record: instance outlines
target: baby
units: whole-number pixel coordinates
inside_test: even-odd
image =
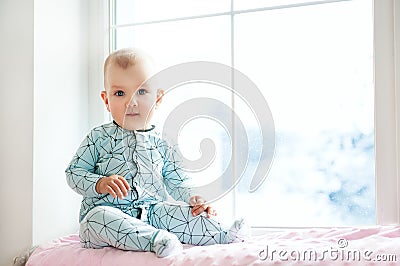
[[[99,248],[110,246],[125,250],[154,252],[159,258],[182,252],[182,243],[201,245],[223,244],[243,241],[246,236],[248,228],[242,219],[236,220],[230,228],[225,227],[213,218],[217,213],[200,195],[194,195],[188,184],[189,178],[180,166],[180,159],[172,146],[162,139],[150,122],[154,112],[162,101],[164,90],[147,86],[146,81],[152,73],[153,64],[150,58],[142,51],[135,49],[121,49],[109,55],[104,64],[104,82],[105,90],[100,93],[107,109],[111,114],[113,122],[99,126],[91,130],[81,144],[66,171],[67,182],[72,189],[83,196],[80,213],[80,237],[82,245],[87,248]],[[172,204],[167,202],[170,197],[179,202],[184,202],[187,204]]]

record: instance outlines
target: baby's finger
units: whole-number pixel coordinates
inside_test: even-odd
[[[205,203],[203,202],[205,202],[203,198],[199,196],[194,196],[190,198],[190,204],[191,206],[195,206],[200,205]]]
[[[127,191],[129,191],[130,190],[130,186],[126,179],[124,177],[120,176],[120,179],[123,183]]]
[[[207,214],[208,219],[209,218],[212,216],[216,216],[217,214],[216,210],[210,206],[205,210]]]
[[[119,191],[121,191],[121,198],[120,196],[121,200],[123,196],[128,196],[128,192],[129,186],[129,184],[127,189],[125,182],[126,183],[127,183],[125,179],[123,177],[119,177],[116,181],[115,179],[114,182],[118,187]]]
[[[123,197],[123,193],[120,188],[119,183],[122,181],[116,180],[112,180],[114,181],[109,184],[109,185],[113,191],[116,196],[112,196],[115,198],[117,195],[118,197],[118,198],[122,199]]]
[[[114,191],[112,187],[108,185],[105,190],[106,190],[106,192],[110,194],[114,199],[115,197],[116,199],[117,195]]]
[[[199,205],[193,206],[192,211],[193,216],[197,216],[198,215],[207,209],[208,206],[203,204],[204,205]]]

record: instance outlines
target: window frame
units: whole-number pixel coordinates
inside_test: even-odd
[[[400,3],[395,0],[375,0],[373,8],[374,16],[374,71],[375,93],[375,167],[376,189],[376,220],[377,224],[389,224],[400,223],[400,184],[399,180],[400,172],[399,166],[400,138],[400,38],[400,27],[395,27],[395,25],[400,25]]]
[[[396,224],[400,223],[400,166],[399,162],[400,154],[400,28],[394,25],[400,25],[400,3],[395,0],[373,0],[374,32],[374,84],[375,97],[374,101],[375,107],[374,121],[375,125],[375,177],[376,205],[376,225]],[[110,31],[110,10],[113,0],[106,0],[100,1],[94,0],[89,3],[91,12],[89,19],[89,26],[91,30],[89,56],[89,99],[99,98],[100,90],[103,90],[103,74],[102,65],[107,54],[111,51],[112,35]],[[102,105],[95,101],[89,101],[90,116],[88,121],[92,125],[102,123],[108,116]]]

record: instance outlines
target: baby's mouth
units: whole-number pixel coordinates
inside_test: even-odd
[[[126,113],[125,115],[130,117],[134,117],[139,115],[139,113],[131,112],[133,113]]]

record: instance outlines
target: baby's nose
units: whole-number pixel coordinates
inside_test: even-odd
[[[126,107],[130,107],[137,106],[137,102],[134,96],[131,100],[126,103]]]

